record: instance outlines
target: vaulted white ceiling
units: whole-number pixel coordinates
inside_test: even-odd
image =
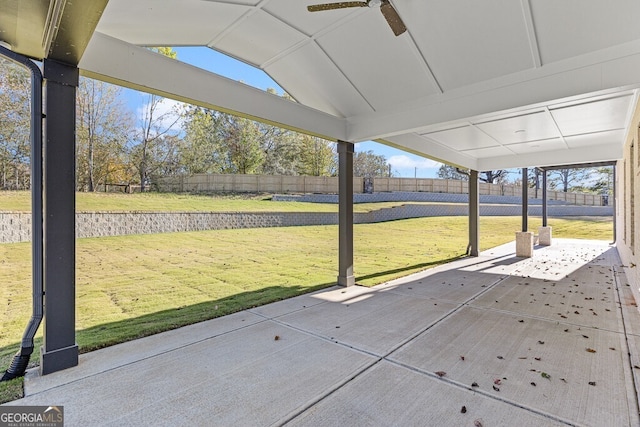
[[[436,159],[477,170],[614,160],[620,157],[640,85],[640,2],[633,0],[390,0],[409,30],[396,38],[377,7],[350,8],[309,13],[307,7],[323,0],[109,0],[79,65],[86,75],[270,122],[329,138],[355,142],[375,140]],[[263,70],[298,101],[293,103],[212,74],[156,55],[143,46],[208,46]]]

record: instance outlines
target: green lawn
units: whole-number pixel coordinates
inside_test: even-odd
[[[301,227],[229,230],[81,239],[77,241],[77,341],[83,352],[223,315],[333,285],[337,274],[338,226]],[[358,284],[370,286],[428,268],[462,256],[467,244],[467,217],[446,217],[442,218],[424,218],[355,226],[355,271]],[[0,244],[0,301],[4,308],[0,313],[0,368],[3,372],[19,347],[19,341],[30,315],[30,243]],[[550,223],[554,228],[554,236],[611,240],[611,220],[577,220],[551,219]],[[513,240],[522,220],[518,217],[482,217],[481,222],[481,248],[485,249]],[[20,382],[0,386],[0,401],[13,399]],[[538,227],[539,220],[531,218],[530,228]],[[32,355],[32,362],[38,362],[38,353]]]
[[[78,192],[76,196],[76,211],[159,211],[166,212],[175,211],[248,212],[338,212],[338,204],[272,201],[270,195],[241,194],[219,195],[201,195],[182,193],[137,193],[133,194],[113,193],[94,193]],[[31,207],[30,192],[22,191],[0,191],[0,211],[30,211]],[[382,203],[367,203],[354,205],[354,212],[366,212],[377,209],[402,205],[407,202],[386,202]],[[410,202],[414,204],[419,202]]]

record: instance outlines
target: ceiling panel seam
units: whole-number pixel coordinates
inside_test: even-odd
[[[484,134],[496,142],[497,146],[499,146],[507,149],[515,154],[512,150],[488,133],[475,124],[471,122],[469,122],[469,126]],[[486,148],[493,148],[491,147],[483,147]]]
[[[410,38],[409,46],[413,48],[414,52],[421,61],[424,66],[427,77],[430,82],[435,88],[439,94],[445,93],[440,83],[433,72],[429,64],[429,63],[421,49],[419,47],[409,29],[407,32]]]
[[[332,31],[338,27],[351,20],[363,12],[358,12],[347,15],[337,20],[330,25],[313,34],[309,35],[295,26],[287,22],[265,10],[262,10],[267,13],[284,24],[303,34],[307,39],[299,42],[281,52],[262,63],[261,68],[265,68],[293,53],[312,42],[317,42],[317,39]]]
[[[249,9],[245,12],[238,18],[207,43],[207,47],[213,47],[232,31],[238,27],[242,22],[250,17],[259,10],[261,9],[261,5],[270,0],[264,0],[256,6],[249,6]]]
[[[376,112],[376,109],[374,107],[359,89],[339,66],[331,57],[322,47],[315,39],[314,42],[323,53],[329,61],[333,64],[336,69],[344,78],[354,89],[368,106],[371,108],[372,112]]]
[[[558,124],[550,110],[548,106],[547,105],[544,109],[545,113],[550,119],[554,125],[566,149],[571,149],[566,141],[564,136]]]
[[[530,0],[521,0],[523,14],[527,32],[532,58],[535,68],[540,68],[542,65],[542,63],[537,36],[535,28],[535,24],[532,13],[531,8]]]

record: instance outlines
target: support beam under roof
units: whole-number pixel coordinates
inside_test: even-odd
[[[284,128],[309,134],[330,140],[346,140],[346,124],[344,120],[207,71],[163,56],[144,48],[126,43],[100,33],[95,32],[79,65],[83,75],[111,83],[247,118],[275,125]]]

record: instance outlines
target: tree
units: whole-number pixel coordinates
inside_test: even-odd
[[[330,176],[336,174],[336,165],[334,143],[317,137],[302,134],[298,134],[297,142],[299,145],[300,166],[298,171],[300,175],[319,176]]]
[[[77,92],[76,127],[77,154],[76,156],[78,189],[85,189],[91,192],[95,190],[98,183],[108,184],[111,180],[119,180],[124,177],[123,173],[126,168],[124,157],[127,141],[133,128],[131,114],[126,109],[120,98],[121,91],[118,87],[90,79],[82,78]]]
[[[131,150],[130,159],[133,167],[136,171],[141,187],[141,191],[145,191],[148,185],[156,175],[166,175],[167,170],[177,172],[175,167],[167,168],[168,164],[175,164],[178,141],[178,134],[177,125],[182,117],[181,106],[177,105],[165,110],[164,98],[154,95],[149,95],[148,101],[143,108],[143,114],[136,137],[136,141]],[[165,173],[160,173],[163,169]]]
[[[198,107],[190,107],[187,112],[183,127],[185,134],[184,138],[179,148],[181,166],[183,171],[188,174],[207,173],[219,173],[223,171],[226,159],[222,138],[223,130],[227,119],[225,114],[216,111]]]
[[[177,126],[183,117],[182,104],[166,103],[164,98],[154,94],[150,94],[143,110],[134,144],[131,148],[131,163],[137,174],[140,182],[141,191],[145,191],[152,178],[162,171],[176,173],[177,148],[179,131]],[[160,47],[151,49],[172,59],[176,59],[176,52],[169,47]]]
[[[574,186],[572,184],[577,184],[585,180],[589,174],[589,169],[581,168],[566,168],[564,169],[559,169],[550,171],[549,176],[551,179],[551,185],[555,188],[561,189],[565,193]]]
[[[363,177],[383,177],[388,175],[388,169],[389,169],[386,157],[382,155],[378,155],[369,149],[368,151],[356,152],[354,155],[353,167],[354,171],[354,176]]]
[[[506,170],[491,170],[489,171],[483,171],[479,173],[479,180],[486,183],[493,184],[501,184],[506,182],[506,179],[509,172]]]
[[[229,123],[226,128],[224,141],[227,149],[228,159],[226,170],[225,172],[229,173],[250,174],[258,171],[262,163],[262,153],[259,138],[260,134],[257,123],[244,118],[229,116]]]
[[[30,93],[31,89],[30,76],[26,69],[8,60],[0,59],[0,169],[3,189],[24,189],[29,188],[30,142]]]
[[[469,179],[469,175],[459,172],[458,168],[447,164],[443,164],[439,167],[437,175],[439,179],[445,179],[462,180],[466,181]]]

